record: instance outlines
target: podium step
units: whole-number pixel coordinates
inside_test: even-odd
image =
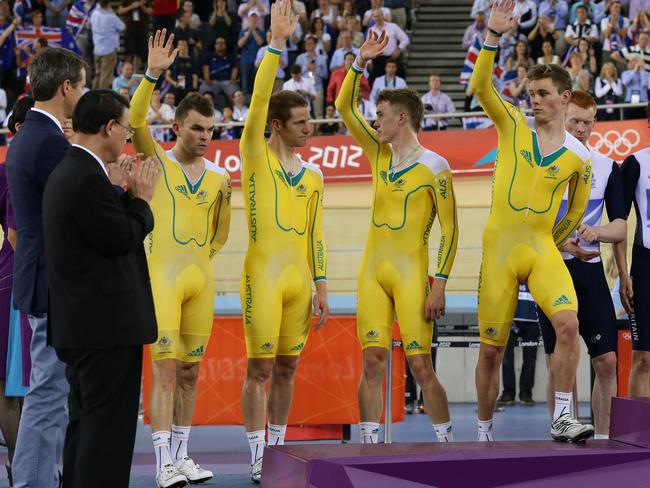
[[[612,401],[610,420],[610,439],[615,440],[636,446],[650,449],[650,398],[638,399],[620,398],[615,396]]]
[[[263,488],[309,487],[314,488],[408,488],[425,487],[454,488],[468,486],[479,486],[483,488],[522,487],[546,488],[564,486],[575,488],[610,488],[615,485],[630,488],[647,488],[650,477],[650,449],[612,440],[590,441],[583,445],[574,445],[550,441],[481,442],[357,445],[317,445],[273,446],[265,449],[262,483]]]

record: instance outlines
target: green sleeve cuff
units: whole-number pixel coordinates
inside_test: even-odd
[[[280,50],[278,50],[269,46],[268,48],[267,46],[267,52],[273,53],[274,54],[279,55],[283,52]]]
[[[485,44],[483,44],[482,49],[489,51],[496,51],[498,48],[498,46],[492,46]]]
[[[159,78],[154,78],[149,75],[146,72],[144,75],[144,79],[145,79],[149,82],[153,84],[155,84],[157,83]]]

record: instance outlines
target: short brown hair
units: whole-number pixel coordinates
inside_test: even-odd
[[[287,90],[282,90],[273,94],[270,99],[267,119],[267,123],[270,130],[272,120],[277,119],[284,125],[291,117],[291,110],[294,108],[301,108],[309,106],[306,100],[296,92]]]
[[[176,111],[174,120],[177,122],[183,122],[192,110],[193,110],[206,117],[214,117],[214,107],[211,102],[198,93],[194,92],[186,95],[179,104]]]
[[[29,66],[29,75],[34,99],[38,102],[51,100],[56,94],[61,85],[67,80],[74,86],[81,82],[82,74],[82,69],[86,69],[86,63],[82,58],[70,51],[62,48],[52,48],[44,51],[33,59]]]
[[[583,91],[576,90],[572,92],[572,95],[569,103],[577,106],[583,109],[588,109],[592,108],[595,112],[597,109],[597,104],[595,99],[590,93]]]
[[[390,104],[398,107],[408,113],[411,125],[415,132],[419,130],[424,114],[424,106],[417,91],[411,88],[401,88],[397,89],[386,89],[381,91],[377,98],[377,103],[384,101]]]
[[[530,81],[545,79],[550,78],[560,94],[565,91],[571,91],[572,83],[569,73],[562,67],[556,64],[539,64],[532,67],[528,70],[527,76]]]

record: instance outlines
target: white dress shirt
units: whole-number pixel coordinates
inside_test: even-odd
[[[76,147],[81,149],[85,151],[93,157],[98,163],[107,177],[108,179],[108,172],[104,163],[103,162],[94,152],[87,148],[78,144],[72,144],[73,147]]]
[[[385,89],[391,89],[404,88],[407,86],[405,80],[399,76],[395,76],[389,80],[387,79],[386,74],[375,79],[374,81],[369,99],[376,104],[376,99],[380,92]]]

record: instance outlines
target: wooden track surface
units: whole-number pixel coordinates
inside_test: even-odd
[[[328,267],[329,291],[336,293],[355,293],[357,272],[365,245],[370,216],[371,188],[370,183],[354,184],[339,183],[326,186],[325,193],[324,222],[328,251]],[[453,270],[448,287],[449,291],[459,293],[476,293],[481,255],[481,237],[488,214],[491,194],[491,176],[455,178],[454,184],[459,210],[459,246]],[[222,251],[213,261],[216,292],[222,294],[238,294],[242,266],[247,244],[247,233],[241,188],[235,188],[233,196],[233,213],[229,238]],[[431,257],[436,255],[440,229],[435,223],[430,239]],[[630,243],[635,221],[632,211],[628,228]],[[609,254],[609,246],[603,246],[605,255]]]

